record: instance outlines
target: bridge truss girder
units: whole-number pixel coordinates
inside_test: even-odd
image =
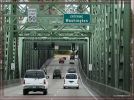
[[[4,27],[6,32],[15,31],[17,32],[17,36],[25,37],[31,36],[29,37],[40,36],[49,36],[53,37],[58,36],[78,36],[88,36],[90,32],[94,29],[94,24],[73,24],[75,25],[65,24],[63,23],[64,15],[68,10],[69,8],[70,7],[73,6],[73,2],[72,1],[69,7],[67,7],[68,9],[65,10],[64,8],[65,8],[62,3],[52,2],[48,2],[44,1],[43,4],[44,8],[42,9],[40,9],[40,6],[42,6],[40,3],[40,2],[34,4],[34,2],[13,2],[15,3],[9,2],[3,2],[3,3],[5,7],[3,11],[4,11],[3,15],[5,18],[12,17],[14,22],[14,20],[19,20],[15,23],[12,23],[12,25],[8,23],[8,24],[5,23]],[[37,21],[38,22],[32,23],[27,22],[28,12],[28,8],[36,8],[37,10]],[[10,14],[5,12],[9,11],[7,10],[8,6],[12,6],[10,5],[16,5],[16,12],[18,13],[14,14],[10,13]],[[38,34],[38,31],[34,31],[34,34],[32,34],[26,33],[27,29],[29,29],[29,28],[37,30],[40,28],[43,31]],[[90,7],[89,4],[91,3],[87,2],[82,2],[84,3],[86,3],[82,5],[87,7],[82,9],[85,9],[82,11],[86,11],[88,13],[90,13],[91,12],[86,9]],[[13,24],[14,25],[18,26],[17,29],[13,30],[10,28]],[[65,30],[70,29],[74,30],[74,34],[73,31],[69,33],[69,32]],[[81,3],[83,3],[76,0],[78,4],[77,5],[81,6]],[[66,2],[63,2],[65,3],[64,5],[68,5],[70,3]],[[52,34],[49,35],[45,33],[46,31],[50,33]],[[79,29],[79,34],[75,32]],[[23,6],[20,4],[24,4],[25,6],[21,7]],[[74,13],[78,13],[80,12],[76,12]],[[60,30],[60,34],[58,33]],[[88,29],[86,28],[89,27]],[[46,34],[41,34],[44,33]],[[56,31],[54,32],[52,31]],[[53,35],[52,33],[54,33]],[[64,33],[61,33],[62,32]],[[80,33],[81,32],[83,33]],[[84,35],[83,34],[84,32]]]

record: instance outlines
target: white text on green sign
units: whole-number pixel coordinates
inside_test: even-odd
[[[64,14],[64,23],[78,23],[76,24],[81,23],[89,23],[90,21],[90,15],[88,14]]]

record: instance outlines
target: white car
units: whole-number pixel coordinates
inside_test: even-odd
[[[65,78],[64,76],[64,81],[63,88],[65,89],[67,87],[74,87],[78,89],[79,89],[78,77],[77,73],[66,73]]]
[[[28,93],[29,91],[33,91],[34,92],[39,91],[43,91],[43,94],[46,95],[47,94],[48,84],[47,78],[48,78],[50,77],[46,76],[43,70],[27,70],[24,77],[23,84],[23,95],[29,94]]]

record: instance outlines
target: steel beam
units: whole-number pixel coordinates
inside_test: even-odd
[[[105,4],[110,3],[112,3],[110,1],[100,2],[102,1],[98,1],[86,2],[82,2],[84,1],[78,2],[79,1],[75,2],[67,2],[63,1],[62,3],[62,1],[58,2],[54,1],[56,2],[48,1],[41,2],[41,3],[37,1],[23,2],[16,2],[6,1],[8,2],[4,1],[6,2],[0,2],[2,4],[83,4],[81,5],[86,4],[87,6],[87,4],[91,5],[102,4],[107,3]],[[131,2],[127,0],[126,3]],[[114,2],[113,1],[113,3],[114,3]]]

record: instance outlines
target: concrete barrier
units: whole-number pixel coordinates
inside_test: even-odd
[[[51,59],[49,59],[44,63],[40,69],[46,68],[51,62],[53,59],[52,57]]]
[[[11,86],[21,85],[22,83],[22,79],[12,79],[10,80],[4,80],[3,82],[4,88],[13,87]]]

